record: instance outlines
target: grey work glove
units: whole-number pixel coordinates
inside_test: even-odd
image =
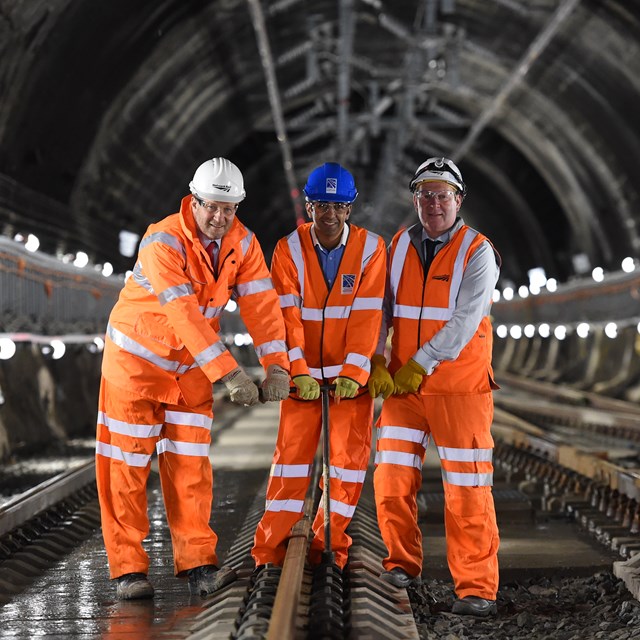
[[[221,379],[230,393],[230,398],[233,403],[247,406],[251,406],[257,403],[259,398],[258,388],[245,372],[239,366]]]
[[[267,367],[266,377],[262,384],[263,397],[264,401],[280,401],[285,399],[289,396],[290,388],[289,376],[288,372],[278,365],[273,364]]]

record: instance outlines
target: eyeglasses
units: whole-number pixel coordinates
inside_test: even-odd
[[[456,192],[451,190],[439,191],[427,191],[421,190],[416,192],[417,196],[425,200],[430,200],[435,197],[439,203],[443,204],[451,202],[456,196]]]
[[[340,202],[336,202],[316,201],[311,203],[314,209],[317,213],[324,214],[328,212],[331,207],[338,213],[346,213],[352,203]]]
[[[220,212],[224,215],[228,217],[234,216],[237,210],[238,206],[237,204],[230,204],[224,206],[218,203],[206,202],[194,196],[195,200],[199,203],[199,205],[206,209],[208,213],[214,214]]]

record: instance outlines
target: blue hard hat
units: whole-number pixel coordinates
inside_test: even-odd
[[[307,199],[311,201],[354,202],[358,194],[352,174],[338,163],[329,162],[318,167],[311,172],[304,188],[304,192]]]

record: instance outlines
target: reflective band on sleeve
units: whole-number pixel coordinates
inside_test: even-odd
[[[352,365],[358,367],[368,373],[370,372],[371,366],[369,358],[361,354],[355,353],[348,353],[345,359],[344,364],[348,365]]]
[[[281,308],[285,308],[294,307],[301,308],[301,301],[300,297],[294,294],[285,294],[279,296],[280,304]]]
[[[442,469],[442,481],[452,485],[459,486],[473,487],[478,486],[493,486],[493,473],[469,473],[453,472]]]
[[[205,349],[195,356],[195,362],[199,365],[197,366],[203,367],[214,360],[227,350],[224,344],[220,340]]]
[[[138,261],[135,266],[133,272],[132,276],[134,281],[135,282],[151,293],[155,295],[153,288],[151,284],[143,273],[142,268],[140,261]]]
[[[303,350],[299,347],[295,347],[295,348],[289,350],[288,355],[290,362],[301,359],[304,359],[304,354]]]
[[[296,513],[303,513],[304,501],[290,499],[292,500],[267,500],[265,506],[265,511],[277,512],[284,511]]]
[[[178,285],[170,287],[161,292],[157,296],[161,306],[162,306],[176,299],[194,294],[191,284],[186,283],[184,284]]]
[[[392,451],[380,451],[376,453],[375,460],[375,464],[394,464],[402,466],[411,467],[418,469],[422,469],[422,461],[421,456],[404,452]]]
[[[393,313],[394,317],[398,318],[430,320],[448,321],[453,316],[453,309],[434,307],[425,307],[395,304],[393,308]]]
[[[153,425],[129,423],[108,417],[104,412],[98,412],[98,424],[104,424],[110,432],[137,438],[157,437],[160,434],[163,424],[151,424]]]
[[[440,459],[455,462],[492,462],[493,449],[487,448],[474,449],[442,447],[438,446],[437,448]]]
[[[311,465],[307,464],[284,465],[282,464],[272,464],[270,474],[273,477],[279,477],[298,478],[309,477],[311,473]]]
[[[331,366],[326,366],[321,369],[319,368],[309,368],[310,373],[308,374],[312,377],[318,379],[328,378],[332,378],[338,376],[342,368],[342,365],[335,365]]]
[[[296,230],[287,237],[287,242],[291,256],[297,271],[298,278],[298,282],[300,286],[300,294],[301,300],[304,300],[304,263],[300,241],[300,237],[298,231]]]
[[[353,302],[351,307],[352,311],[369,310],[382,310],[383,298],[381,297],[366,297],[364,298],[356,298]]]
[[[426,447],[428,443],[428,434],[421,430],[397,426],[383,426],[378,428],[378,433],[377,437],[379,441],[383,439],[391,439],[419,443]]]
[[[151,459],[151,455],[125,452],[117,446],[97,441],[96,444],[96,453],[99,455],[123,462],[129,466],[140,467],[146,467],[149,463]]]
[[[156,443],[156,448],[158,455],[168,452],[180,455],[195,457],[208,457],[209,453],[209,445],[204,443],[193,443],[170,440],[165,438]]]
[[[245,296],[253,294],[265,292],[273,289],[273,284],[271,278],[266,278],[258,279],[248,282],[236,284],[236,289],[238,296]]]
[[[356,470],[348,469],[332,466],[330,466],[330,477],[338,479],[345,482],[358,483],[364,483],[366,474],[366,470]]]
[[[201,311],[203,312],[204,317],[210,319],[219,317],[222,313],[224,309],[224,306],[219,306],[215,307],[201,307]]]
[[[164,232],[156,232],[142,239],[140,243],[139,250],[141,250],[150,244],[156,242],[164,244],[179,252],[184,259],[186,259],[186,251],[179,239],[171,234]]]
[[[255,351],[258,357],[263,357],[269,354],[276,353],[286,353],[287,351],[286,342],[279,340],[274,340],[255,346]]]
[[[212,418],[203,414],[167,410],[165,413],[165,423],[197,427],[201,428],[210,429],[212,424]]]

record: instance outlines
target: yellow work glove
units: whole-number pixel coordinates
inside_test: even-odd
[[[374,398],[380,395],[386,400],[394,391],[395,387],[393,379],[387,369],[385,356],[381,354],[376,354],[371,358],[372,370],[368,382],[369,395]]]
[[[298,375],[293,378],[293,382],[297,388],[299,397],[305,400],[315,400],[319,398],[320,394],[320,385],[315,379],[308,375]]]
[[[289,383],[289,376],[288,372],[278,365],[272,364],[267,367],[266,377],[262,384],[263,397],[264,401],[280,401],[286,399],[289,395],[290,388]]]
[[[257,403],[259,398],[258,388],[247,374],[239,367],[232,371],[221,379],[229,391],[231,401],[236,404],[251,406]]]
[[[395,388],[394,394],[407,393],[415,393],[418,389],[424,377],[427,373],[425,369],[412,359],[409,359],[407,363],[400,368],[395,374],[394,378]]]
[[[360,385],[355,381],[349,378],[343,377],[337,377],[335,380],[335,387],[334,396],[337,398],[351,398],[355,397]]]

